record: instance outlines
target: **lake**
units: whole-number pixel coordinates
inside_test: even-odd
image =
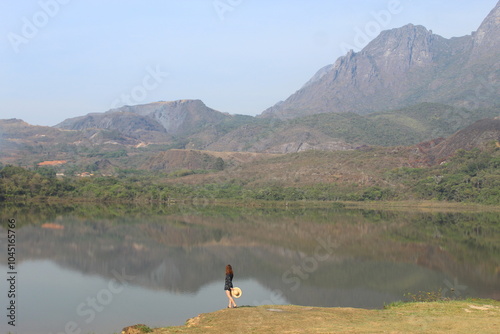
[[[0,267],[4,275],[0,288],[2,309],[6,310],[12,298],[7,299],[8,283],[7,225],[9,219],[16,218],[15,269],[15,327],[8,325],[7,310],[2,317],[0,327],[2,332],[30,334],[39,333],[119,333],[123,327],[140,323],[153,327],[183,325],[187,319],[202,313],[211,312],[227,307],[227,299],[223,291],[225,264],[232,264],[235,274],[233,284],[243,289],[242,297],[235,300],[239,306],[278,304],[337,307],[381,308],[392,302],[405,299],[408,293],[437,292],[446,298],[478,297],[500,299],[500,214],[496,212],[429,212],[346,209],[334,206],[321,208],[257,208],[202,205],[145,206],[123,205],[34,205],[2,206],[2,232],[0,242]]]

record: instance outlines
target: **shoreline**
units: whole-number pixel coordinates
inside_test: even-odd
[[[32,203],[54,205],[76,205],[81,204],[110,205],[131,204],[139,206],[144,205],[191,205],[195,206],[200,205],[248,207],[253,208],[316,208],[360,209],[381,210],[394,210],[398,211],[413,210],[417,210],[420,212],[441,211],[452,212],[462,211],[471,212],[500,212],[500,206],[496,205],[489,205],[466,202],[455,202],[424,200],[378,201],[328,201],[308,200],[286,201],[252,200],[248,201],[237,199],[217,199],[195,198],[173,199],[161,201],[101,200],[75,197],[75,198],[46,197],[19,198],[12,198],[2,201],[4,205],[15,205]]]

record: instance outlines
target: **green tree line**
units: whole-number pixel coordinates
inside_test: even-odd
[[[256,187],[243,186],[235,180],[223,183],[198,185],[178,184],[170,184],[164,181],[165,176],[151,173],[130,174],[117,177],[56,177],[55,171],[49,167],[37,168],[33,170],[9,165],[0,168],[0,201],[26,200],[36,198],[45,198],[76,199],[90,201],[115,201],[160,202],[179,199],[226,199],[284,201],[314,200],[327,201],[345,200],[352,201],[370,201],[420,199],[459,202],[470,202],[496,205],[500,203],[500,158],[498,149],[483,151],[477,149],[470,151],[460,151],[448,162],[434,167],[422,168],[400,168],[386,172],[382,177],[392,186],[348,186],[340,184],[321,184],[297,187],[273,184]]]

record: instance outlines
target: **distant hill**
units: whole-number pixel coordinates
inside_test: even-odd
[[[207,149],[214,150],[238,151],[242,150],[259,152],[278,153],[290,153],[313,149],[318,150],[330,151],[356,149],[365,145],[395,146],[406,145],[412,145],[431,139],[448,136],[480,119],[491,118],[500,115],[500,108],[485,108],[472,111],[462,108],[430,103],[423,103],[411,107],[363,115],[350,112],[344,113],[329,113],[317,114],[285,120],[269,119],[262,119],[246,125],[224,135],[217,141],[207,146]]]
[[[384,31],[361,51],[356,53],[352,51],[337,60],[333,65],[329,65],[319,70],[308,83],[284,101],[280,102],[264,111],[261,116],[288,119],[321,113],[340,112],[351,112],[361,114],[366,114],[382,110],[397,109],[425,102],[431,102],[475,109],[482,107],[491,107],[500,104],[498,81],[500,70],[500,1],[482,23],[476,32],[464,37],[447,39],[433,33],[424,27],[409,24],[400,28]]]
[[[243,164],[272,157],[276,155],[269,154],[245,152],[225,152],[205,151],[191,150],[174,149],[161,152],[147,159],[140,167],[141,169],[157,171],[170,172],[180,171],[184,170],[185,173],[189,173],[189,171],[206,170],[216,171]]]
[[[118,133],[127,138],[133,139],[136,145],[144,145],[157,144],[170,145],[176,148],[189,148],[198,149],[208,145],[226,133],[254,119],[250,116],[226,114],[207,107],[201,100],[177,100],[179,101],[159,102],[133,106],[126,106],[101,113],[92,113],[84,116],[67,119],[55,126],[59,129],[86,131],[90,130],[94,131],[101,130]]]
[[[149,200],[180,196],[195,198],[226,198],[284,200],[341,200],[430,199],[457,201],[473,201],[498,205],[500,182],[498,168],[500,149],[500,119],[482,119],[450,136],[408,146],[394,146],[388,147],[365,145],[353,149],[329,151],[311,149],[283,154],[240,152],[219,152],[203,150],[132,147],[118,144],[96,145],[69,144],[53,141],[54,145],[41,135],[43,143],[36,141],[36,134],[31,138],[32,144],[5,160],[5,156],[0,157],[2,162],[13,163],[32,170],[11,166],[0,168],[5,171],[0,180],[3,184],[0,200],[17,196],[61,196],[112,199]],[[27,126],[15,119],[14,124],[25,131],[49,129]],[[60,135],[57,140],[64,138],[65,131],[48,128]],[[78,136],[81,131],[67,130],[69,137]],[[93,177],[86,182],[77,177]],[[24,182],[20,189],[18,181]]]
[[[180,101],[163,102],[159,102],[141,105],[127,106],[110,110],[104,113],[94,113],[79,117],[68,119],[54,126],[58,128],[71,130],[100,129],[116,130],[126,135],[137,139],[152,140],[157,142],[169,140],[174,136],[190,134],[200,131],[204,126],[221,123],[225,118],[231,118],[231,116],[209,108],[201,100],[178,100]]]
[[[493,142],[495,143],[496,147],[500,148],[500,118],[494,119],[486,119],[478,121],[464,129],[459,131],[430,149],[428,153],[429,154],[431,163],[439,163],[452,156],[459,150],[471,150],[475,148],[481,148]]]
[[[32,148],[36,146],[40,147],[45,145],[53,147],[59,143],[68,142],[74,142],[78,140],[78,134],[74,132],[67,132],[47,126],[33,126],[19,119],[5,119],[0,121],[0,160],[6,163],[17,162],[20,156],[32,153]]]
[[[351,52],[319,70],[298,92],[256,117],[223,113],[208,107],[200,100],[164,101],[140,105],[128,106],[68,119],[53,127],[34,126],[17,119],[0,120],[0,163],[10,163],[29,167],[36,166],[41,162],[67,161],[61,168],[72,173],[105,170],[107,174],[137,169],[170,172],[183,168],[209,170],[221,168],[221,158],[227,166],[245,164],[250,160],[237,160],[234,155],[217,155],[213,152],[247,152],[249,158],[253,154],[280,154],[310,151],[356,151],[365,152],[380,147],[417,147],[425,156],[416,158],[417,164],[441,161],[469,141],[473,147],[477,147],[477,138],[488,137],[497,121],[474,123],[484,119],[492,119],[500,115],[500,93],[498,89],[499,62],[500,2],[472,35],[448,39],[436,35],[422,26],[409,25],[383,32],[360,52]],[[210,151],[202,154],[199,150]],[[475,128],[466,128],[474,124]]]
[[[428,170],[439,167],[440,163],[453,157],[458,150],[470,150],[478,148],[484,151],[494,152],[498,156],[500,145],[500,119],[485,119],[476,122],[446,139],[435,140],[410,146],[388,147],[366,147],[356,150],[328,152],[322,151],[309,151],[271,156],[262,155],[257,159],[250,160],[219,172],[201,175],[192,175],[170,181],[175,183],[204,184],[231,182],[235,180],[250,187],[271,187],[266,189],[272,192],[272,186],[287,187],[299,187],[317,185],[334,184],[336,189],[349,189],[354,192],[357,187],[367,187],[372,186],[387,187],[392,186],[391,174],[398,174],[399,168],[421,168],[420,177]]]
[[[179,124],[170,129],[175,135],[168,132],[155,117],[163,115],[165,106],[175,106],[177,103],[156,103],[138,106],[135,112],[121,110],[89,115],[64,121],[56,127],[33,126],[17,119],[0,120],[0,162],[32,166],[43,161],[64,160],[79,170],[91,171],[105,168],[107,175],[115,168],[137,168],[172,171],[176,165],[180,168],[186,167],[178,162],[164,167],[164,157],[159,153],[173,149],[183,149],[225,152],[247,152],[280,154],[301,152],[309,150],[331,151],[362,150],[369,146],[407,146],[438,138],[445,138],[481,119],[491,118],[500,115],[500,108],[486,108],[473,111],[444,105],[425,103],[406,108],[363,115],[352,113],[324,113],[287,120],[223,114],[212,110],[199,101],[188,106],[178,103],[174,114],[194,125]],[[189,155],[192,169],[213,169],[215,159],[211,157],[199,164],[201,154]],[[158,154],[159,161],[151,160]],[[125,110],[134,110],[131,106]]]

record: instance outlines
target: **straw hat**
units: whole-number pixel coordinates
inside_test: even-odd
[[[232,296],[236,298],[237,298],[241,297],[242,293],[242,291],[239,287],[235,287],[233,288],[232,289]]]

